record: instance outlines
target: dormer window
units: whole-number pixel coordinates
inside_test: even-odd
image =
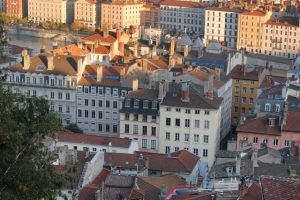
[[[278,104],[276,104],[275,109],[276,112],[280,112],[280,105]]]
[[[148,109],[149,106],[147,105],[149,104],[148,101],[144,100],[146,101],[143,101],[143,109]]]
[[[154,101],[152,103],[152,108],[153,110],[157,109],[157,103],[158,102]]]
[[[129,108],[130,106],[130,99],[126,99],[125,102],[125,107]]]
[[[268,125],[270,126],[274,126],[275,124],[275,118],[269,118],[268,121]]]
[[[266,112],[270,112],[271,105],[269,104],[265,104],[265,110]]]

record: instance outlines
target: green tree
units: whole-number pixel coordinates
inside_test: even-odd
[[[82,131],[76,124],[72,123],[70,124],[64,128],[68,131],[70,131],[76,133],[83,133],[83,129]]]
[[[47,100],[35,97],[27,97],[20,95],[13,94],[2,86],[0,80],[0,168],[0,199],[21,199],[25,200],[38,199],[53,199],[56,195],[60,178],[55,173],[52,165],[53,157],[51,153],[46,150],[42,150],[43,144],[42,142],[45,136],[51,136],[54,131],[62,129],[58,119],[55,114],[50,111]]]

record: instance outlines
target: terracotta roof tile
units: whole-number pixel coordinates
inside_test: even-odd
[[[170,0],[167,0],[163,1],[160,5],[172,6],[183,7],[187,7],[200,8],[204,8],[208,5],[202,3],[189,1],[178,1]]]
[[[85,38],[82,39],[88,41],[94,41],[92,42],[99,41],[105,43],[112,44],[117,41],[117,39],[110,31],[108,37],[104,37],[103,35],[103,31],[102,33],[98,34],[100,33],[96,33],[90,36],[85,37]]]
[[[285,131],[296,132],[300,132],[300,112],[287,112],[286,121],[286,123],[283,129]]]
[[[259,79],[259,73],[257,68],[255,68],[251,71],[247,71],[246,66],[238,65],[237,66],[233,68],[230,74],[232,79],[250,80],[258,81]],[[244,72],[245,69],[245,74]]]
[[[60,132],[56,132],[58,141],[63,142],[78,143],[82,143],[98,145],[101,145],[108,146],[110,142],[112,146],[115,147],[128,148],[131,144],[131,140],[126,138],[122,138],[106,136],[100,136],[84,134],[74,133]]]
[[[260,200],[261,198],[261,188],[259,184],[260,183],[255,182],[254,181],[248,189],[247,193],[239,199],[244,200]]]
[[[153,100],[157,100],[158,98],[158,92],[159,94],[158,90],[152,89],[139,89],[139,90],[131,92],[125,97],[129,98],[140,99]]]
[[[266,15],[266,13],[261,11],[255,10],[251,11],[245,11],[240,14],[243,15],[249,15],[258,16],[262,17]]]

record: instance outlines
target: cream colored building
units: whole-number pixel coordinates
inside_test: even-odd
[[[300,24],[297,18],[293,21],[296,23],[290,23],[286,21],[282,20],[275,20],[269,19],[264,25],[263,40],[264,42],[262,48],[262,53],[264,54],[282,57],[291,58],[296,58],[298,53],[299,55],[300,53]]]
[[[96,0],[78,0],[75,2],[74,9],[74,21],[76,21],[81,23],[90,28],[95,28],[99,27],[100,23],[100,9],[101,9],[100,5],[100,1]]]
[[[240,12],[238,23],[238,36],[237,49],[245,48],[246,50],[247,51],[257,53],[261,53],[262,48],[264,44],[263,43],[263,27],[265,22],[269,19],[270,19],[272,13],[270,12],[266,12],[255,10],[251,10],[253,11],[245,11],[241,13]]]
[[[52,1],[46,0],[28,0],[28,18],[30,21],[37,22],[41,22],[50,21],[58,23],[72,23],[74,19],[74,0],[50,0]]]
[[[101,4],[101,27],[103,27],[110,28],[115,27],[119,28],[120,27],[124,28],[132,26],[139,26],[140,24],[140,13],[143,9],[143,3],[138,0],[112,0],[112,2],[106,3],[106,2]]]
[[[205,96],[189,92],[189,86],[183,82],[181,90],[174,90],[170,88],[160,105],[160,108],[159,153],[170,153],[185,149],[200,157],[202,162],[206,162],[209,167],[213,166],[216,151],[219,149],[220,135],[222,98],[214,97],[209,92]]]

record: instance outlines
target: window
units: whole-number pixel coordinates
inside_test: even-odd
[[[151,140],[151,149],[154,150],[156,149],[156,140]]]
[[[186,114],[190,114],[190,109],[186,109],[185,112]]]
[[[285,147],[289,147],[289,142],[290,144],[289,140],[285,140]]]
[[[179,141],[180,139],[180,134],[179,133],[175,133],[175,141]]]
[[[156,127],[151,127],[151,136],[156,136]]]
[[[254,88],[250,88],[250,93],[253,94],[254,94]]]
[[[270,108],[272,106],[269,104],[265,104],[265,110],[266,112],[270,112]]]
[[[129,124],[125,124],[125,133],[129,133]]]
[[[235,96],[234,99],[235,99],[235,103],[239,103],[238,102],[239,97],[237,96]]]
[[[88,110],[85,110],[85,118],[88,118]]]
[[[195,120],[195,128],[200,128],[200,120]]]
[[[207,149],[203,149],[203,157],[207,157],[208,155],[208,150]]]
[[[97,148],[92,148],[92,151],[95,152],[97,151]]]
[[[147,139],[142,139],[142,148],[147,148]]]
[[[82,112],[79,108],[78,110],[78,117],[81,117],[82,116]]]
[[[276,104],[275,109],[276,112],[280,112],[280,105],[278,104]]]
[[[155,123],[156,123],[156,121],[157,117],[153,115],[152,114],[152,118],[151,121]]]
[[[266,138],[262,140],[264,141],[263,142],[264,144],[268,144],[268,139]]]
[[[143,122],[147,122],[147,115],[143,115],[142,118],[143,116],[142,120]]]
[[[128,107],[129,109],[130,105],[130,99],[126,99],[125,102],[125,107]]]
[[[108,124],[106,124],[106,132],[110,132],[110,125]]]
[[[180,127],[180,119],[176,118],[175,121],[175,125],[179,127]]]
[[[210,121],[206,120],[204,122],[204,127],[205,129],[209,129],[209,122]]]
[[[253,143],[256,144],[258,143],[258,137],[253,137]]]
[[[102,107],[102,100],[99,100],[98,102],[98,106],[101,107]]]
[[[93,98],[92,102],[92,106],[95,106],[95,100]]]
[[[113,108],[116,109],[118,108],[118,102],[117,101],[113,101]]]
[[[70,100],[70,93],[66,93],[66,100]]]
[[[193,153],[194,151],[194,154],[198,156],[198,148],[194,148]]]
[[[179,151],[179,147],[175,147],[174,150],[175,152]]]
[[[254,99],[252,98],[250,98],[249,101],[250,104],[253,104],[254,103]]]
[[[93,119],[94,117],[95,119],[95,111],[93,109],[91,113],[93,114],[91,114]]]
[[[243,93],[246,93],[247,92],[247,88],[245,87],[243,87]]]
[[[274,146],[278,146],[279,142],[279,140],[278,139],[274,139],[273,144]]]
[[[117,124],[113,124],[113,133],[117,133],[118,132],[118,128]]]
[[[165,153],[168,154],[170,153],[170,146],[166,146],[165,149]]]
[[[134,114],[134,121],[138,121],[138,114]]]
[[[176,112],[181,112],[181,109],[180,108],[176,108]]]
[[[235,86],[235,93],[238,93],[239,91],[239,87],[237,86]]]
[[[171,107],[166,107],[166,111],[169,112],[171,111]]]
[[[103,114],[102,111],[98,111],[98,119],[102,119],[103,118]]]
[[[138,125],[133,125],[133,134],[138,134]]]
[[[108,110],[105,115],[106,115],[106,119],[108,119],[109,121],[110,117],[110,112]]]
[[[200,114],[200,110],[195,110],[195,114]]]
[[[205,115],[209,115],[210,113],[211,112],[206,110],[205,113]]]
[[[143,135],[147,135],[147,126],[143,126],[142,129],[142,133]]]
[[[103,130],[102,124],[98,124],[98,129],[101,133]]]
[[[189,134],[184,134],[184,141],[187,142],[189,141]]]
[[[170,140],[170,132],[166,132],[165,134],[165,138],[166,140]]]
[[[110,101],[106,101],[106,108],[110,108]]]
[[[209,143],[209,136],[208,135],[204,135],[203,140],[204,143]]]
[[[166,118],[166,125],[169,126],[171,125],[171,118]]]
[[[200,135],[196,134],[194,136],[194,142],[199,142],[199,136]]]
[[[62,99],[62,93],[60,91],[58,94],[58,99]]]
[[[143,109],[148,109],[148,103],[149,105],[148,101],[144,100],[143,103]]]
[[[246,104],[246,97],[242,97],[242,103],[245,104]]]
[[[85,106],[88,106],[88,99],[85,99]]]
[[[185,127],[190,127],[190,120],[189,119],[185,119]]]
[[[76,150],[77,150],[77,146],[73,146],[73,149]]]
[[[54,92],[51,92],[50,94],[50,98],[53,99],[54,99]]]

